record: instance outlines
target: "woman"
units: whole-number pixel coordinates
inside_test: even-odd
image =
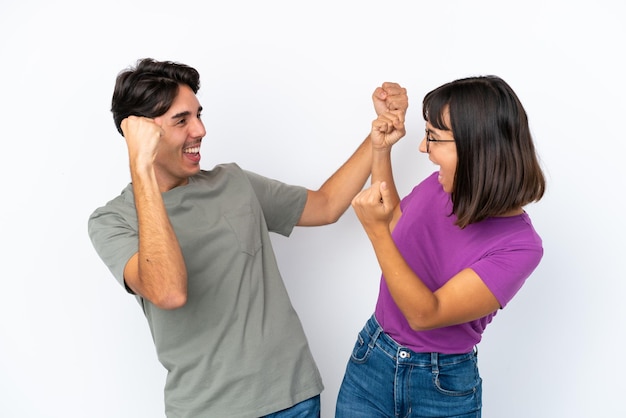
[[[354,198],[352,205],[372,244],[382,271],[380,290],[374,314],[360,332],[343,380],[337,403],[337,417],[480,417],[482,404],[476,345],[480,342],[482,333],[498,311],[506,306],[540,262],[543,254],[542,243],[523,207],[542,198],[545,188],[545,180],[536,155],[525,110],[514,92],[506,82],[494,75],[456,80],[429,92],[422,101],[426,130],[420,148],[440,169],[419,184],[401,201],[393,182],[390,158],[390,148],[404,133],[403,117],[396,112],[385,113],[373,122],[371,135],[375,158],[372,169],[372,185]]]

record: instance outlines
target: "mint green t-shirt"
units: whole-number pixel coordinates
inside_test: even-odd
[[[165,389],[165,410],[168,417],[203,417],[254,418],[281,410],[321,393],[323,386],[300,321],[292,306],[280,274],[270,240],[269,231],[288,236],[300,217],[306,202],[306,189],[292,186],[245,171],[234,164],[223,164],[192,177],[187,185],[175,188],[162,194],[168,214],[181,246],[188,274],[188,299],[186,305],[176,310],[162,310],[140,297],[136,296],[148,321],[159,360],[167,370]],[[97,252],[120,284],[124,285],[123,272],[125,264],[138,249],[137,219],[132,186],[128,185],[119,196],[94,211],[89,220],[89,235]]]

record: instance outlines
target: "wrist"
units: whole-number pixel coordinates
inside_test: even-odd
[[[391,155],[391,145],[387,146],[375,147],[372,148],[372,158],[375,160],[386,160],[390,159]]]

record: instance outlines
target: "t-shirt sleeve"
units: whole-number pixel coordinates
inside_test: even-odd
[[[307,191],[305,187],[290,185],[244,170],[245,173],[248,178],[262,209],[268,230],[285,236],[289,236],[300,218],[307,200]]]
[[[471,267],[481,278],[500,303],[501,308],[505,307],[520,289],[538,265],[543,255],[543,249],[541,245],[537,243],[512,243],[510,246],[496,250],[488,254],[475,263]]]
[[[124,278],[124,269],[128,261],[138,250],[138,232],[131,228],[122,215],[105,207],[95,210],[89,218],[88,223],[88,230],[89,236],[96,251],[106,265],[119,283],[126,288],[129,293],[134,293],[125,285]]]

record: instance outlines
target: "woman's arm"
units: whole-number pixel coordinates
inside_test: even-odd
[[[442,287],[433,292],[427,287],[408,265],[396,246],[391,236],[390,223],[394,209],[387,207],[385,202],[391,199],[391,193],[384,183],[376,183],[370,188],[360,193],[353,201],[353,206],[372,244],[391,296],[407,320],[413,330],[423,330],[443,327],[475,320],[497,310],[500,306],[496,298],[477,274],[471,269],[465,269],[454,276]]]

